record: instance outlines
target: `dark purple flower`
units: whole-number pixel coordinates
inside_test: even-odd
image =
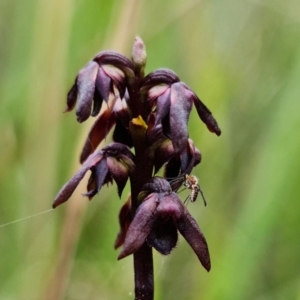
[[[133,65],[131,61],[121,54],[110,51],[106,51],[100,53],[79,72],[73,85],[68,95],[66,112],[73,110],[77,101],[76,113],[78,122],[82,122],[89,118],[89,116],[96,116],[100,111],[104,99],[108,104],[110,95],[114,98],[116,97],[121,99],[124,97],[127,82],[133,79],[134,77]]]
[[[101,150],[91,154],[83,164],[81,168],[61,189],[54,200],[53,207],[54,208],[68,200],[88,170],[92,171],[88,184],[88,192],[84,195],[92,199],[95,194],[97,194],[103,185],[114,180],[118,187],[119,196],[121,196],[123,190],[127,181],[130,171],[134,166],[134,156],[128,147],[122,144],[116,143],[112,143]]]
[[[118,258],[121,259],[137,251],[146,241],[162,254],[169,254],[177,243],[177,229],[190,245],[194,251],[204,268],[209,271],[211,266],[208,248],[205,238],[195,221],[181,201],[176,193],[172,192],[169,182],[162,178],[154,177],[149,183],[144,186],[143,191],[147,193],[151,192],[143,201],[139,207],[127,231],[124,243],[123,248]]]
[[[155,110],[155,125],[162,124],[162,129],[165,135],[171,139],[172,141],[175,153],[180,153],[185,147],[188,136],[187,125],[193,102],[199,115],[199,116],[203,122],[207,125],[208,129],[220,136],[221,132],[217,123],[208,109],[188,86],[182,82],[179,81],[179,79],[173,71],[162,69],[153,72],[146,76],[143,82],[141,90],[141,94],[148,94],[147,98],[149,105],[149,111]]]

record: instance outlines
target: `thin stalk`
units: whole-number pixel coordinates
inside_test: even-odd
[[[133,218],[139,205],[138,199],[138,195],[145,183],[151,179],[153,167],[153,159],[145,142],[146,136],[145,137],[146,128],[142,126],[138,127],[132,125],[131,130],[135,152],[136,159],[135,164],[135,169],[130,178],[131,188],[132,214]],[[135,300],[154,300],[154,288],[153,265],[153,261],[152,248],[145,242],[139,250],[133,254],[134,258],[135,291]],[[129,91],[130,97],[134,105],[133,112],[134,117],[140,117],[144,118],[145,107],[143,102],[139,101],[138,87],[143,76],[140,69],[136,73],[136,80],[134,85]]]
[[[145,243],[134,255],[134,263],[135,285],[135,300],[154,300],[154,286],[153,267],[153,263],[152,248]]]
[[[152,248],[147,245],[147,243],[143,243],[145,244],[134,254],[134,263],[135,285],[135,300],[153,300],[154,292],[153,264]],[[135,176],[131,176],[132,202],[132,212],[134,216],[139,204],[137,200],[138,193],[141,189],[142,185],[149,180],[150,180],[152,172],[152,168],[151,159],[149,159],[148,155],[143,155],[143,158],[137,160]],[[146,151],[144,154],[148,152]]]

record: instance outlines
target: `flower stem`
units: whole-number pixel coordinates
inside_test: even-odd
[[[135,284],[135,300],[153,300],[154,294],[154,288],[153,269],[153,265],[152,248],[145,243],[134,255],[134,262]]]
[[[145,183],[151,179],[153,167],[153,160],[149,151],[145,145],[144,138],[145,140],[145,135],[141,134],[143,132],[143,128],[136,128],[132,127],[133,139],[135,147],[136,157],[135,165],[136,164],[134,172],[130,177],[131,187],[132,213],[133,218],[140,203],[138,201],[138,195]],[[152,248],[145,242],[141,248],[134,254],[135,291],[135,300],[153,300],[154,292],[153,265]],[[143,231],[143,228],[139,229]]]
[[[130,96],[130,101],[127,103],[131,110],[133,118],[129,125],[135,151],[135,168],[130,177],[131,187],[132,215],[133,218],[140,204],[138,201],[138,195],[144,184],[151,179],[153,170],[153,155],[151,155],[151,151],[146,143],[146,133],[147,129],[145,112],[146,110],[145,104],[140,97],[139,90],[140,84],[144,76],[144,69],[146,62],[146,55],[145,48],[141,40],[137,37],[133,48],[132,57],[135,68],[135,82],[127,89]],[[145,242],[139,250],[133,254],[134,258],[135,290],[135,300],[153,300],[154,298],[153,256],[152,253],[152,248]]]
[[[154,294],[153,264],[152,248],[145,242],[141,248],[134,254],[134,262],[135,284],[135,300],[153,300]],[[134,215],[139,205],[137,198],[139,192],[140,192],[142,185],[150,179],[152,175],[152,166],[151,160],[148,155],[144,155],[148,152],[146,151],[141,157],[137,157],[136,164],[136,170],[131,178],[132,203],[133,215]]]

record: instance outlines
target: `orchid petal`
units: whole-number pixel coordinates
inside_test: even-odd
[[[148,196],[142,203],[138,208],[136,214],[129,227],[127,232],[122,251],[118,257],[119,260],[137,251],[143,244],[150,233],[154,224],[156,219],[155,211],[159,202],[157,193],[153,193]]]
[[[101,98],[107,102],[108,102],[109,96],[111,89],[111,78],[107,75],[106,74],[102,68],[100,66],[97,76],[96,81],[95,85],[96,84],[97,91],[98,91]]]
[[[55,208],[61,204],[67,201],[71,196],[81,180],[82,180],[87,171],[93,167],[102,159],[103,155],[101,151],[99,151],[89,156],[87,160],[84,163],[79,171],[63,186],[57,195],[55,199],[53,204],[53,208]]]
[[[108,134],[112,127],[115,123],[115,114],[110,111],[111,110],[105,110],[99,117],[95,122],[92,127],[85,142],[83,149],[80,156],[80,162],[83,163],[87,158],[90,154],[94,152],[100,143],[106,136]]]
[[[67,107],[64,112],[68,112],[72,110],[75,106],[77,99],[78,92],[77,83],[77,77],[74,84],[68,93],[67,98]]]
[[[147,243],[154,248],[160,253],[164,255],[167,255],[171,253],[171,252],[175,247],[177,243],[178,239],[178,235],[177,228],[173,220],[171,218],[169,219],[164,221],[157,220],[159,221],[155,223],[154,227],[151,232],[148,236],[147,239]]]
[[[130,195],[122,207],[119,213],[119,217],[120,231],[117,236],[114,246],[115,250],[116,249],[123,245],[126,235],[128,229],[132,220],[131,211],[131,197]]]
[[[203,234],[197,224],[195,220],[190,214],[184,206],[185,212],[181,218],[177,222],[177,227],[179,231],[186,240],[190,245],[194,251],[198,258],[201,263],[206,270],[209,271],[211,267],[210,258],[208,247],[206,240]]]
[[[77,78],[78,98],[76,110],[77,119],[80,123],[88,119],[91,113],[92,107],[92,103],[94,96],[95,87],[95,83],[99,67],[97,63],[91,61],[87,66],[80,71]]]
[[[187,121],[188,122],[190,112],[192,108],[192,101],[187,97],[184,89],[181,82],[172,85],[171,90],[171,101],[169,122],[170,124],[170,134],[171,138],[174,148],[174,153],[179,153],[186,147],[186,143],[188,138]]]
[[[112,157],[107,157],[107,164],[110,172],[118,187],[118,194],[120,198],[122,194],[122,192],[126,184],[128,177],[128,169],[123,163]]]
[[[221,135],[221,131],[215,119],[211,113],[201,100],[197,97],[195,97],[194,100],[194,104],[196,108],[198,114],[200,118],[206,125],[209,130],[219,136]]]
[[[86,196],[90,199],[91,199],[98,193],[105,182],[108,174],[109,169],[107,164],[107,160],[106,159],[102,159],[92,170],[93,174],[93,179],[95,183],[95,187],[93,190],[89,190],[88,192],[83,195]]]
[[[171,95],[170,89],[168,89],[157,98],[157,102],[156,107],[157,105],[156,112],[155,125],[156,125],[161,122],[161,120],[169,114],[170,110],[170,102],[171,104],[170,93]]]

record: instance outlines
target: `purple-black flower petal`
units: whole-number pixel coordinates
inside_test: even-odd
[[[79,73],[77,78],[78,98],[76,110],[77,119],[80,123],[88,119],[91,113],[92,107],[92,103],[94,96],[95,87],[95,83],[99,67],[97,63],[90,61]]]
[[[200,99],[193,93],[193,97],[192,98],[197,111],[198,115],[200,118],[206,125],[209,130],[219,136],[221,135],[221,131],[217,123],[217,122],[210,111]]]
[[[151,88],[156,85],[165,84],[169,84],[169,85],[179,81],[179,79],[177,75],[171,70],[167,69],[157,69],[149,74],[143,79],[141,91],[143,93],[147,91]]]
[[[190,173],[191,170],[189,170],[189,172],[187,172],[189,164],[193,166],[194,160],[193,162],[193,157],[190,153],[188,148],[187,147],[181,152],[180,157],[181,165],[181,169],[183,173]]]
[[[202,159],[202,155],[200,151],[198,150],[200,149],[195,148],[194,158],[195,157],[194,167],[200,163]]]
[[[162,126],[161,124],[155,125],[155,115],[154,113],[150,113],[148,116],[147,125],[148,125],[146,133],[146,142],[147,146],[153,147],[156,148],[156,146],[162,143],[166,138],[162,131]]]
[[[128,58],[121,54],[113,51],[103,51],[96,55],[93,60],[95,61],[100,65],[112,65],[122,70],[126,77],[129,82],[132,82],[135,76],[134,72],[134,68],[133,64]]]
[[[109,96],[111,89],[111,79],[104,71],[100,66],[97,76],[96,81],[96,88],[99,93],[100,97],[107,102],[108,102]]]
[[[169,118],[170,118],[169,113],[167,116],[163,118],[161,124],[162,122],[162,130],[164,135],[169,139],[171,139],[171,135],[170,131],[171,133]]]
[[[166,218],[166,219],[171,217],[174,221],[178,220],[181,217],[184,210],[184,206],[180,200],[177,194],[173,192],[172,192],[165,195],[163,195],[161,199],[157,208],[157,213],[160,218]]]
[[[88,158],[83,164],[80,170],[64,185],[57,195],[55,199],[53,204],[53,208],[55,208],[59,205],[67,201],[73,193],[76,188],[88,170],[95,166],[98,162],[102,159],[103,155],[101,151],[99,151],[89,156]]]
[[[154,248],[160,253],[164,255],[167,255],[171,253],[171,252],[175,247],[177,243],[178,239],[178,235],[177,228],[172,218],[170,218],[166,220],[162,219],[158,219],[153,228],[151,232],[148,236],[147,239],[147,243]]]
[[[148,182],[144,184],[138,196],[138,201],[141,202],[150,194],[152,193],[156,193],[159,194],[159,198],[161,198],[161,194],[171,193],[172,191],[170,184],[165,178],[154,176],[156,177],[152,177]]]
[[[116,142],[124,144],[131,148],[133,145],[132,137],[131,136],[128,129],[124,127],[121,121],[117,118],[116,121],[116,125],[113,134],[113,141]]]
[[[117,158],[121,155],[125,155],[126,156],[132,160],[134,160],[134,156],[129,147],[123,144],[113,142],[115,143],[111,143],[102,149],[103,153],[107,156],[111,156]]]
[[[91,199],[98,193],[102,186],[105,182],[108,174],[109,169],[107,164],[107,160],[106,159],[102,159],[96,166],[95,165],[92,171],[93,173],[93,179],[95,182],[95,188],[92,190],[91,190],[84,194],[84,196],[86,196],[90,199]]]
[[[171,193],[171,191],[172,191],[169,183],[165,178],[159,177],[153,177],[148,181],[150,182],[145,183],[142,188],[142,191],[145,191],[151,193]]]
[[[170,179],[177,177],[180,173],[181,167],[181,163],[179,158],[174,156],[168,162],[165,167],[164,173],[164,177]]]
[[[181,173],[189,174],[191,173],[194,166],[195,166],[196,158],[199,159],[199,158],[197,155],[201,153],[199,152],[196,153],[196,149],[192,140],[190,139],[188,139],[187,146],[181,154],[180,156],[181,162]]]
[[[119,82],[119,83],[123,82],[125,78],[125,74],[118,68],[111,65],[101,65],[101,67],[106,74],[115,82]]]
[[[123,163],[119,161],[115,158],[111,157],[107,157],[107,164],[112,177],[115,181],[118,187],[118,194],[120,198],[122,194],[122,193],[127,181],[129,173],[128,169]]]
[[[77,76],[74,84],[68,93],[67,98],[67,107],[64,112],[68,112],[72,110],[75,106],[77,99],[78,92],[77,83]]]
[[[101,109],[103,101],[103,99],[100,94],[98,90],[96,88],[95,91],[94,96],[93,109],[91,115],[92,116],[94,117],[98,115]]]
[[[135,168],[135,164],[133,159],[132,159],[127,155],[123,154],[119,154],[121,155],[118,155],[118,160],[122,161],[122,162],[128,169],[129,174],[131,174],[132,170]]]
[[[113,87],[114,85],[113,90],[116,89],[117,89],[119,93],[118,97],[121,99],[123,99],[125,95],[126,90],[126,86],[125,81],[121,82],[114,82],[113,85]],[[115,91],[114,94],[116,95]]]
[[[192,101],[186,97],[186,93],[182,83],[179,82],[172,85],[171,90],[171,101],[169,123],[170,121],[170,135],[174,148],[174,153],[180,153],[186,146],[188,135],[187,125],[189,117],[190,112],[192,108]]]
[[[124,127],[128,128],[131,117],[130,118],[129,112],[126,101],[122,99],[120,97],[116,99],[113,109],[117,117],[122,123]]]
[[[116,249],[123,245],[127,231],[129,227],[132,220],[131,211],[131,197],[130,195],[122,207],[119,214],[119,218],[120,230],[118,234],[115,242],[114,247]]]
[[[155,152],[154,165],[155,166],[154,173],[157,173],[162,166],[166,163],[173,157],[174,153],[173,145],[171,141],[166,139],[156,150]]]
[[[153,86],[148,92],[148,96],[147,98],[148,102],[152,103],[152,101],[156,99],[161,95],[166,92],[166,90],[170,88],[170,86],[166,84],[161,84],[159,85]]]
[[[146,198],[138,208],[136,213],[128,229],[124,243],[123,248],[117,259],[121,259],[137,251],[143,244],[150,233],[157,218],[156,217],[155,213],[158,203],[159,203],[158,194],[152,193]]]
[[[197,224],[195,220],[190,214],[184,206],[183,207],[185,211],[182,216],[177,222],[177,227],[179,231],[186,240],[190,245],[194,251],[198,258],[201,263],[206,270],[209,271],[211,267],[210,258],[208,247],[206,240],[203,234]]]
[[[191,173],[193,168],[198,164],[201,162],[201,158],[202,158],[200,151],[196,148],[192,140],[190,139],[188,139],[188,147],[187,149],[189,160],[187,165],[183,165],[183,159],[181,156],[181,162],[182,160],[181,167],[182,173],[189,174]]]
[[[118,89],[121,100],[124,96],[126,87],[125,75],[120,69],[110,65],[102,65],[101,67],[106,74],[112,79],[114,86]],[[111,91],[113,92],[113,88]]]
[[[165,92],[160,95],[157,99],[156,108],[156,112],[155,125],[159,124],[160,123],[162,119],[168,115],[170,111],[170,107],[171,99],[170,100],[171,90],[169,89],[168,88]]]
[[[158,251],[163,254],[169,254],[176,245],[178,237],[177,233],[177,229],[175,223],[181,216],[183,211],[183,204],[175,193],[170,192],[170,187],[169,183],[165,179],[159,180],[169,186],[169,192],[159,194],[160,201],[156,211],[157,220],[150,234],[147,239],[148,243],[152,246]]]
[[[112,127],[115,123],[115,114],[110,111],[111,110],[105,110],[99,117],[95,122],[92,127],[85,142],[83,149],[80,156],[80,162],[82,163],[86,160],[89,155],[95,151],[100,143],[106,136],[108,134]]]

